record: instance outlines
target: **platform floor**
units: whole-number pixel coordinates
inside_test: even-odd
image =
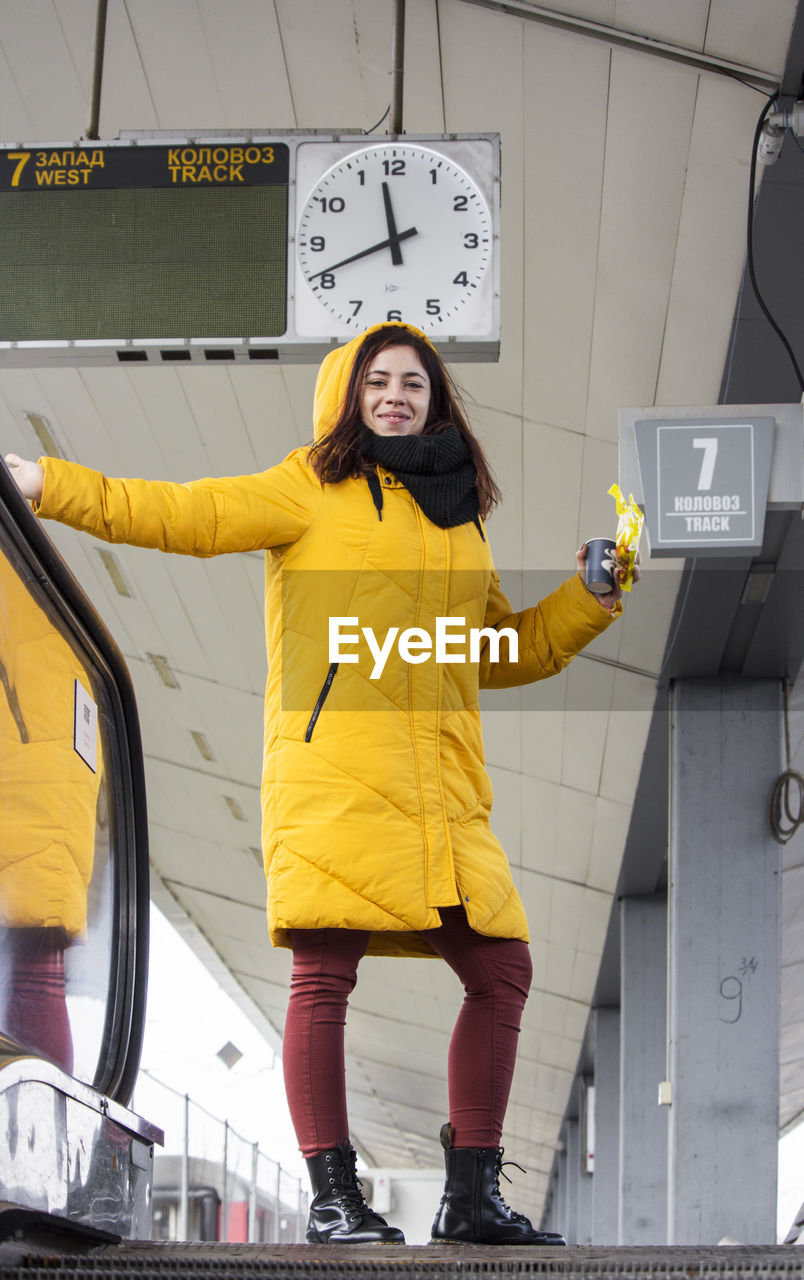
[[[104,1246],[87,1256],[33,1256],[16,1260],[14,1266],[0,1264],[0,1280],[115,1280],[134,1276],[164,1280],[285,1280],[331,1280],[386,1275],[408,1280],[455,1276],[467,1280],[477,1277],[554,1276],[567,1280],[659,1277],[663,1280],[703,1280],[707,1277],[741,1280],[804,1280],[804,1248],[795,1246],[617,1247],[504,1248],[484,1246],[381,1246],[359,1248],[325,1247],[314,1245],[271,1245],[130,1241],[117,1246]]]

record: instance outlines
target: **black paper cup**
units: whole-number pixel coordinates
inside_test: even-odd
[[[606,594],[614,589],[615,585],[614,569],[616,565],[616,542],[609,538],[600,537],[587,540],[586,573],[586,587],[595,594]]]

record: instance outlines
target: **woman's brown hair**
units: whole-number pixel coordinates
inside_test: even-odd
[[[500,491],[492,475],[481,446],[471,431],[455,384],[433,347],[416,333],[397,324],[380,328],[368,334],[358,350],[351,373],[343,406],[333,427],[311,450],[310,463],[322,483],[337,483],[348,477],[366,473],[373,466],[361,456],[359,441],[364,428],[360,410],[360,399],[366,371],[379,352],[391,346],[410,346],[418,356],[430,381],[430,403],[427,420],[422,434],[438,434],[452,424],[458,429],[470,450],[476,469],[480,515],[485,519],[501,498]]]

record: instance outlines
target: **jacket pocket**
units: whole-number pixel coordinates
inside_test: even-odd
[[[305,732],[304,742],[310,742],[312,738],[314,729],[319,716],[331,688],[336,673],[338,668],[338,663],[336,662],[331,664],[324,682],[317,699]]]

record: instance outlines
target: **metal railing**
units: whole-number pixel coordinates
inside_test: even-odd
[[[142,1070],[135,1094],[135,1109],[139,1109],[139,1098],[147,1093],[147,1111],[165,1132],[165,1148],[155,1153],[153,1197],[152,1239],[183,1241],[214,1240],[234,1242],[296,1243],[304,1241],[309,1197],[300,1179],[262,1151],[258,1143],[244,1138],[225,1120],[213,1115],[193,1099],[156,1079],[151,1073]]]

